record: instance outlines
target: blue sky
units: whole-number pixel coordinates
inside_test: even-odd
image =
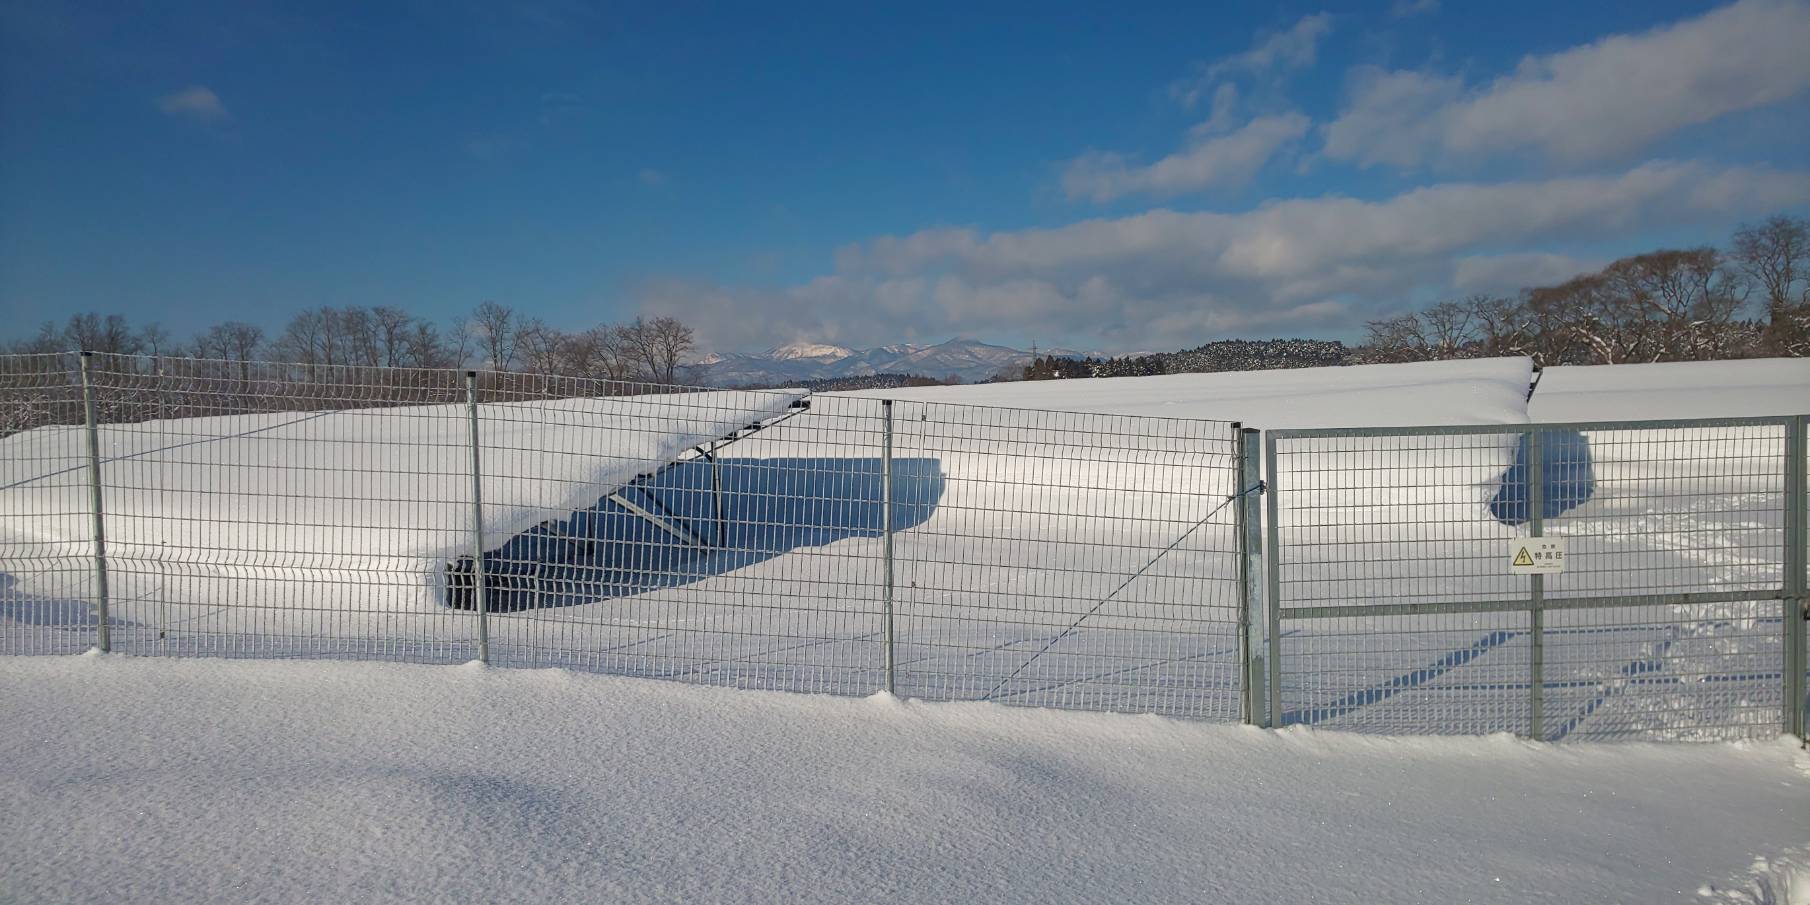
[[[309,306],[395,304],[444,321],[493,298],[567,328],[661,312],[695,323],[708,347],[738,351],[802,338],[862,345],[957,336],[1117,351],[1185,346],[1227,336],[1355,336],[1365,319],[1442,297],[1540,284],[1657,244],[1721,243],[1738,223],[1810,206],[1810,2],[1749,0],[1738,3],[1465,4],[1399,0],[1353,5],[1052,9],[1046,4],[793,7],[545,4],[282,5],[174,2],[133,7],[0,2],[0,309],[17,335],[75,310],[118,312],[186,334],[223,318],[251,319],[271,327]]]

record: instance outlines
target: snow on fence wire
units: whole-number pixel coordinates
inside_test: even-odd
[[[1804,732],[1806,558],[1806,419],[1801,416],[1693,421],[1274,431],[1266,439],[1269,620],[1266,653],[1272,724],[1408,733],[1512,732],[1542,739],[1680,738],[1710,739]]]
[[[1802,731],[1806,697],[1806,417],[1657,422],[1272,431],[1265,437],[1225,422],[1052,412],[781,391],[717,390],[503,373],[67,355],[0,356],[0,654],[75,653],[93,646],[136,654],[343,658],[549,666],[762,689],[966,700],[1385,732],[1521,734],[1543,739],[1724,738]],[[1563,543],[1563,572],[1515,564],[1536,537]]]
[[[0,653],[70,653],[94,646],[132,654],[380,659],[554,666],[745,687],[852,694],[890,688],[905,696],[1238,719],[1241,703],[1239,627],[1248,579],[1235,533],[1238,432],[1221,422],[1057,413],[767,391],[708,390],[536,375],[74,355],[0,357]]]

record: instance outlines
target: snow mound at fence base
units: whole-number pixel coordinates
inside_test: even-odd
[[[565,672],[363,664],[85,657],[0,659],[0,793],[11,829],[0,859],[0,889],[24,902],[326,901],[1157,902],[1473,903],[1694,901],[1698,889],[1743,877],[1756,856],[1770,858],[1810,842],[1810,781],[1803,754],[1784,741],[1734,745],[1549,747],[1506,738],[1392,739],[1299,731],[1274,733],[1153,718],[733,691]]]
[[[106,425],[98,429],[114,598],[167,597],[192,605],[223,604],[306,609],[419,609],[438,605],[448,562],[471,552],[473,540],[468,408],[458,404],[213,416]],[[718,391],[483,404],[479,408],[485,550],[541,522],[595,505],[601,496],[693,447],[788,410],[804,391]],[[84,430],[54,425],[0,439],[6,482],[0,488],[0,563],[13,593],[59,599],[92,597],[87,568],[39,572],[33,564],[92,555]]]

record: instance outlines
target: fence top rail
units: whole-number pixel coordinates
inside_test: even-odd
[[[1796,415],[1565,422],[1543,422],[1455,425],[1422,425],[1391,427],[1352,427],[1275,429],[1267,431],[1268,436],[1279,440],[1348,437],[1388,437],[1466,435],[1498,435],[1553,431],[1648,430],[1690,428],[1751,427],[1769,426],[1785,428],[1805,417]]]

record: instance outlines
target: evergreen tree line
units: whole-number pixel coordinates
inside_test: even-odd
[[[1229,371],[1246,371],[1342,365],[1349,362],[1353,351],[1340,341],[1293,338],[1264,340],[1223,340],[1180,351],[1105,358],[1061,358],[1053,356],[1038,357],[1009,379],[1035,380],[1130,376]]]

